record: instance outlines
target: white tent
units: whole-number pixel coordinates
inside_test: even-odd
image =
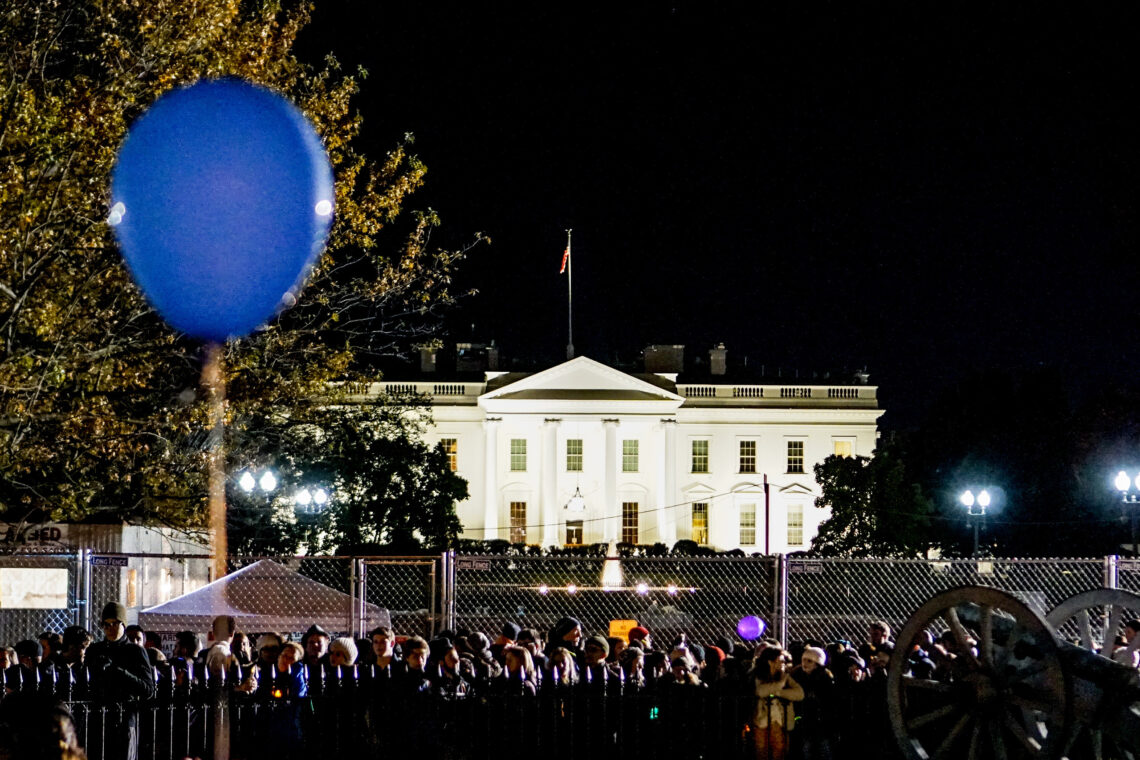
[[[235,618],[238,630],[252,633],[273,631],[285,633],[302,632],[315,623],[331,633],[351,634],[354,602],[352,597],[270,560],[261,560],[194,591],[140,612],[139,623],[145,630],[170,632],[184,630],[199,632],[210,630],[214,616],[229,615]],[[361,628],[366,630],[381,625],[391,625],[387,609],[365,603]]]

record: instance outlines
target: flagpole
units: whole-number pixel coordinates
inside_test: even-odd
[[[572,270],[571,237],[572,229],[567,229],[567,245],[566,250],[568,285],[568,330],[567,359],[573,359],[575,354],[574,350],[572,330]]]

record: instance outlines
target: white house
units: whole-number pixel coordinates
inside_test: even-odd
[[[503,539],[542,546],[618,541],[641,544],[672,543],[686,538],[719,550],[739,548],[749,552],[784,553],[808,548],[826,513],[812,505],[819,492],[812,466],[831,454],[870,455],[875,445],[879,410],[874,385],[814,385],[803,382],[750,385],[727,383],[714,355],[710,378],[698,384],[677,383],[677,373],[628,374],[582,356],[533,374],[488,371],[481,382],[422,381],[377,383],[371,390],[414,390],[431,398],[434,421],[428,440],[446,444],[455,470],[469,482],[470,497],[457,506],[466,539]]]

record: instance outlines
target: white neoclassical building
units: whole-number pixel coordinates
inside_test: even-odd
[[[812,505],[818,493],[812,466],[831,454],[870,455],[875,445],[880,414],[874,385],[814,385],[797,381],[755,385],[733,384],[714,373],[698,384],[677,383],[677,373],[629,374],[581,356],[546,370],[531,374],[488,371],[481,382],[424,381],[379,383],[380,387],[421,392],[431,398],[434,423],[428,437],[450,450],[453,468],[469,482],[470,497],[457,507],[466,538],[499,539],[544,546],[617,541],[670,545],[686,538],[719,550],[739,548],[747,552],[783,553],[807,549],[826,513]]]

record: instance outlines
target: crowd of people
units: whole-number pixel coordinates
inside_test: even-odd
[[[315,624],[296,641],[277,633],[248,634],[236,630],[233,618],[217,617],[203,644],[195,631],[178,633],[171,651],[163,652],[160,637],[127,623],[123,605],[111,602],[101,612],[102,641],[76,626],[0,649],[4,699],[0,706],[14,743],[44,736],[25,716],[31,708],[63,725],[51,734],[63,752],[42,756],[82,758],[75,732],[66,730],[66,712],[44,700],[113,704],[95,743],[87,736],[88,757],[135,759],[139,745],[138,706],[151,701],[197,703],[224,695],[230,704],[272,704],[275,709],[261,711],[253,756],[284,758],[300,756],[315,700],[348,695],[359,708],[355,729],[377,750],[401,739],[435,746],[462,744],[465,737],[448,735],[446,721],[431,723],[432,705],[466,702],[524,705],[515,716],[526,722],[544,719],[526,704],[554,704],[560,722],[576,704],[590,735],[579,725],[569,727],[568,742],[596,749],[616,745],[657,728],[669,731],[675,756],[713,756],[708,747],[733,747],[763,760],[897,756],[887,709],[888,669],[897,666],[920,678],[949,681],[964,642],[949,631],[938,637],[926,633],[909,651],[896,653],[887,622],[874,622],[861,643],[805,641],[786,648],[775,639],[744,642],[728,634],[706,643],[691,642],[683,632],[659,641],[642,625],[620,638],[588,633],[579,620],[565,616],[545,633],[507,621],[494,637],[478,631],[446,631],[429,640],[417,636],[403,637],[388,627],[375,628],[365,640],[334,636]],[[1127,621],[1113,656],[1136,667],[1137,652],[1122,644],[1140,633],[1140,621]],[[417,719],[434,730],[413,737],[401,729],[400,716]]]

